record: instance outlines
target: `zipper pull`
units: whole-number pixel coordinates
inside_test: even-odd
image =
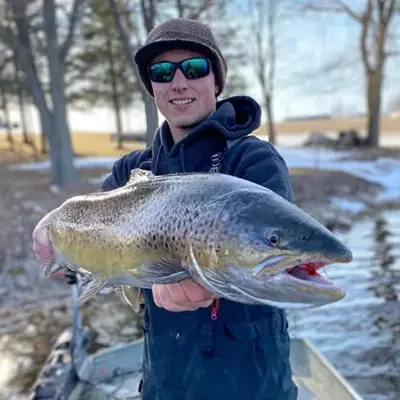
[[[216,320],[218,317],[218,312],[219,304],[219,300],[218,298],[214,300],[212,304],[213,304],[212,309],[211,316],[211,320]]]

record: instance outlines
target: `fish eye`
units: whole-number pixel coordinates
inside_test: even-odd
[[[278,246],[280,241],[279,238],[278,234],[275,232],[270,232],[268,235],[267,239],[269,243],[273,246]]]

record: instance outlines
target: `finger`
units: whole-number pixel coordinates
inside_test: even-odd
[[[207,308],[213,303],[214,299],[212,299],[199,303],[195,304],[200,308]]]
[[[152,286],[152,290],[153,298],[155,303],[158,307],[163,308],[163,307],[160,295],[159,294],[159,285],[155,284]]]
[[[201,303],[208,300],[216,298],[215,297],[215,295],[197,283],[191,280],[186,280],[181,282],[181,286],[185,293],[191,303]]]
[[[190,303],[181,302],[181,303],[175,301],[172,297],[169,291],[169,286],[171,285],[165,284],[164,285],[160,285],[159,290],[159,295],[161,299],[162,306],[167,310],[176,312],[183,311],[193,310],[198,307]]]
[[[168,291],[170,298],[175,304],[182,306],[190,306],[191,302],[181,284],[178,282],[179,283],[168,284],[164,285],[166,290]]]
[[[174,303],[171,298],[168,291],[165,286],[168,286],[163,284],[157,285],[159,284],[154,284],[152,288],[154,301],[157,306],[173,312],[190,311],[197,309],[198,307],[192,304],[182,305]]]

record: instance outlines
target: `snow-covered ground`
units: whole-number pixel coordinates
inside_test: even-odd
[[[315,149],[295,147],[277,147],[290,168],[312,168],[328,170],[339,170],[364,179],[368,181],[381,184],[385,189],[377,200],[389,200],[400,199],[400,159],[386,157],[382,157],[372,161],[365,161],[339,160],[344,156],[351,158],[349,153],[333,151],[325,149],[321,150]]]
[[[339,159],[345,156],[349,157],[349,153],[322,149],[282,146],[277,146],[277,148],[285,160],[289,168],[311,168],[327,170],[340,170],[345,172],[379,184],[383,185],[385,189],[377,200],[379,201],[400,199],[400,160],[398,159],[383,157],[379,158],[375,161],[344,161]],[[84,157],[75,159],[75,164],[77,168],[106,168],[110,170],[117,157]],[[10,165],[11,169],[40,171],[47,172],[50,166],[48,161],[44,162],[36,162]],[[342,199],[331,199],[339,207],[347,209],[350,211],[360,211],[363,207],[362,203],[357,203]],[[104,177],[100,177],[90,180],[94,183],[100,183]]]

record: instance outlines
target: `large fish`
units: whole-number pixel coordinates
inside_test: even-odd
[[[113,191],[76,196],[64,202],[57,211],[49,227],[49,233],[54,253],[53,261],[45,272],[47,276],[66,266],[89,278],[90,283],[81,295],[80,302],[84,302],[106,287],[117,287],[151,288],[154,283],[171,283],[190,278],[220,297],[241,303],[273,305],[278,307],[319,306],[337,301],[345,297],[345,292],[319,273],[320,268],[331,263],[349,263],[352,259],[351,251],[327,229],[299,208],[268,189],[252,182],[225,174],[195,173],[154,176],[149,172],[137,169],[132,171],[129,183]]]

